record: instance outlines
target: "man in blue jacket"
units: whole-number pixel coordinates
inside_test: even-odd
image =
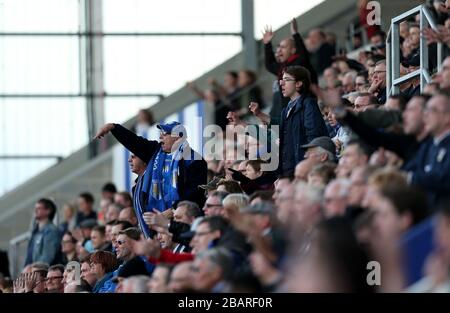
[[[283,96],[291,98],[288,104],[282,111],[280,127],[280,156],[279,171],[281,175],[288,176],[293,176],[296,164],[303,160],[305,151],[301,146],[309,143],[315,138],[323,136],[329,136],[324,120],[320,111],[316,100],[309,93],[311,82],[309,71],[305,68],[300,66],[290,66],[286,68],[280,83],[282,90]]]
[[[28,244],[27,254],[25,264],[26,265],[36,262],[43,262],[52,265],[58,262],[58,254],[60,250],[60,236],[57,228],[52,221],[56,213],[56,206],[53,201],[43,198],[38,200],[35,206],[35,224],[32,231],[31,237]]]
[[[148,140],[139,136],[118,124],[107,124],[100,129],[95,138],[101,138],[109,132],[123,145],[136,156],[148,165],[144,173],[138,178],[133,197],[134,206],[141,230],[146,237],[151,237],[151,232],[143,219],[143,213],[156,211],[164,212],[175,207],[179,201],[186,200],[196,202],[201,208],[204,203],[204,194],[197,186],[207,183],[207,163],[199,154],[189,147],[185,128],[177,122],[157,125],[161,132],[159,141]]]

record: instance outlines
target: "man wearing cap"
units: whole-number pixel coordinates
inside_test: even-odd
[[[95,138],[101,139],[110,131],[116,139],[135,155],[148,165],[143,175],[139,177],[136,186],[133,200],[140,227],[146,237],[150,237],[151,233],[149,228],[143,220],[143,213],[155,210],[163,212],[176,206],[176,203],[182,200],[188,200],[198,203],[201,207],[204,202],[204,193],[197,187],[207,182],[207,163],[199,154],[189,147],[184,126],[177,122],[156,125],[161,130],[160,141],[148,140],[139,136],[120,125],[111,123],[107,124],[100,129]]]
[[[306,181],[308,174],[314,166],[322,163],[335,161],[335,156],[336,146],[330,138],[326,136],[322,136],[314,139],[308,144],[302,146],[303,149],[306,149],[305,159],[298,163],[295,168],[294,174],[296,182],[302,181]]]
[[[218,184],[223,178],[224,177],[218,176],[217,176],[207,183],[207,184],[201,185],[198,187],[204,190],[205,190],[205,196],[207,197],[215,191],[217,190]]]
[[[307,149],[305,155],[305,159],[313,158],[319,161],[319,163],[323,163],[328,161],[333,163],[335,160],[335,156],[336,146],[330,138],[326,136],[321,136],[323,137],[318,137],[314,139],[308,144],[301,146],[302,148]]]

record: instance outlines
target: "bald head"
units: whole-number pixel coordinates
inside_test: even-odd
[[[291,38],[286,38],[281,41],[278,46],[277,49],[276,53],[279,59],[279,61],[283,63],[287,61],[290,57],[296,53],[295,43],[293,39]]]

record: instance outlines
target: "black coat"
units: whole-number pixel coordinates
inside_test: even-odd
[[[332,59],[335,54],[335,52],[332,46],[327,43],[323,43],[317,51],[313,52],[310,53],[310,57],[311,63],[316,72],[319,76],[323,73],[324,70],[332,65],[333,59]]]
[[[315,138],[323,136],[329,136],[324,120],[320,111],[316,100],[308,95],[302,95],[295,100],[295,104],[288,117],[287,115],[287,107],[283,109],[281,116],[280,131],[280,150],[279,173],[283,175],[293,175],[295,167],[299,162],[303,160],[305,151],[301,146],[309,143]]]
[[[179,165],[179,172],[177,189],[180,201],[187,200],[195,202],[201,207],[203,206],[205,199],[203,191],[198,188],[199,185],[207,184],[207,164],[205,160],[194,151],[192,149],[192,155],[196,155],[194,161],[180,160]],[[159,151],[160,145],[159,141],[149,140],[139,136],[118,124],[113,124],[115,126],[111,132],[115,138],[131,152],[150,166],[153,165],[148,163],[151,161],[155,153]]]
[[[411,162],[410,173],[412,173],[411,180],[411,184],[419,187],[427,192],[430,208],[436,210],[437,205],[450,194],[450,135],[448,135],[437,144],[436,145],[432,137],[422,143],[415,157]]]

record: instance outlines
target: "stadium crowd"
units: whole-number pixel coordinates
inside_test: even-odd
[[[118,192],[112,183],[105,184],[96,208],[92,191],[79,194],[75,205],[67,203],[63,208],[63,221],[56,226],[53,222],[57,209],[53,201],[45,198],[37,201],[35,207],[35,222],[22,274],[15,279],[1,278],[0,287],[3,292],[28,293],[62,292],[125,293],[214,292],[450,292],[450,56],[447,52],[450,45],[450,1],[432,1],[430,6],[440,26],[437,31],[427,30],[421,33],[415,17],[400,24],[401,50],[400,75],[406,75],[420,68],[420,36],[426,38],[431,50],[439,41],[444,44],[445,58],[440,71],[435,67],[431,82],[421,90],[419,77],[402,84],[399,95],[387,95],[385,33],[378,28],[365,28],[372,47],[361,51],[356,60],[337,53],[333,37],[319,29],[311,30],[306,38],[301,38],[295,18],[291,23],[291,36],[275,44],[272,29],[266,26],[263,36],[266,69],[274,75],[271,106],[265,105],[254,73],[246,70],[227,72],[221,85],[216,77],[210,79],[211,90],[202,91],[192,83],[187,84],[200,97],[216,106],[216,122],[224,131],[224,150],[216,155],[201,155],[189,147],[186,131],[178,122],[157,125],[161,132],[159,141],[145,139],[118,124],[106,124],[95,136],[100,139],[110,133],[132,153],[129,159],[130,168],[137,176],[132,192]],[[254,120],[261,132],[279,124],[279,134],[270,133],[262,142],[247,133],[231,136],[238,126],[249,126]],[[370,283],[368,265],[373,261],[380,266],[378,281],[383,283]],[[234,149],[244,143],[245,159],[238,158]],[[265,169],[273,157],[279,160],[277,168],[269,171]]]

